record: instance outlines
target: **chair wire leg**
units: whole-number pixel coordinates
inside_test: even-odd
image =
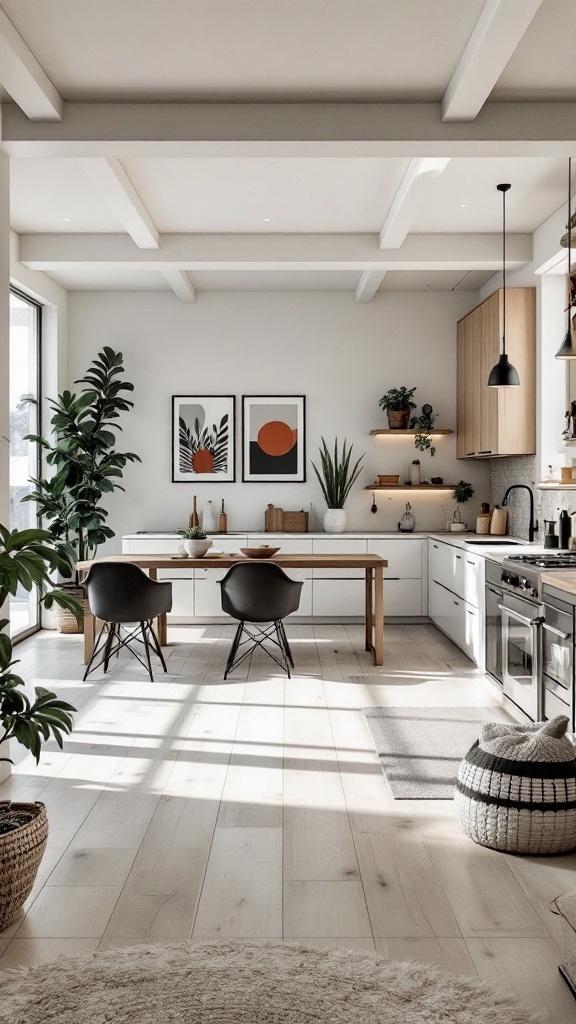
[[[150,657],[150,647],[146,630],[146,622],[142,621],[141,620],[140,625],[144,645],[147,664],[149,674],[151,682],[154,682]]]
[[[282,628],[282,624],[280,620],[277,620],[274,624],[275,629],[278,640],[278,643],[284,664],[284,668],[287,674],[288,678],[291,678],[289,658],[288,658]]]
[[[103,664],[105,673],[107,673],[110,656],[112,646],[118,627],[116,623],[108,623],[108,634],[105,646]]]
[[[151,643],[161,662],[164,672],[167,673],[167,669],[166,664],[159,642],[158,638],[155,632],[151,621],[150,620],[146,623]]]
[[[286,633],[284,625],[282,621],[279,622],[280,632],[287,657],[293,669],[294,667],[294,662],[291,650]]]
[[[92,654],[86,667],[83,677],[84,682],[92,668],[93,663],[101,651],[101,641],[107,625],[106,621],[102,626],[99,633],[93,648]]]
[[[232,669],[244,627],[244,622],[240,621],[237,628],[227,660],[224,675],[224,680],[226,680],[229,673]]]

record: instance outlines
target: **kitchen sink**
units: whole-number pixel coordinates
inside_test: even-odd
[[[486,540],[466,540],[465,544],[485,545],[496,546],[500,545],[505,546],[527,546],[527,542],[511,540],[494,540],[488,539]]]

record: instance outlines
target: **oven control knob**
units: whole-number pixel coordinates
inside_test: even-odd
[[[521,586],[524,590],[531,591],[532,589],[532,585],[530,580],[524,577],[521,581]]]
[[[518,576],[511,574],[510,573],[508,581],[512,586],[519,587],[520,585],[520,580]]]
[[[511,581],[511,577],[509,573],[505,571],[503,573],[502,571],[501,581],[505,583],[510,583]]]

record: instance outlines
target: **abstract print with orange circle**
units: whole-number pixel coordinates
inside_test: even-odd
[[[272,405],[252,406],[251,413],[249,454],[251,475],[273,475],[290,477],[297,473],[298,447],[297,411],[294,406],[276,406]]]

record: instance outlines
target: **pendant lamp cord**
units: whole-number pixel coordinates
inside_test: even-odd
[[[569,332],[571,329],[571,309],[572,291],[571,268],[571,233],[572,229],[571,222],[571,168],[572,158],[570,156],[568,162],[568,307],[567,311],[568,327]]]
[[[502,340],[502,354],[506,355],[506,341],[505,337],[506,323],[506,190],[502,189],[502,196],[503,205],[502,214],[502,270],[503,292],[503,316],[502,327],[503,331]]]

